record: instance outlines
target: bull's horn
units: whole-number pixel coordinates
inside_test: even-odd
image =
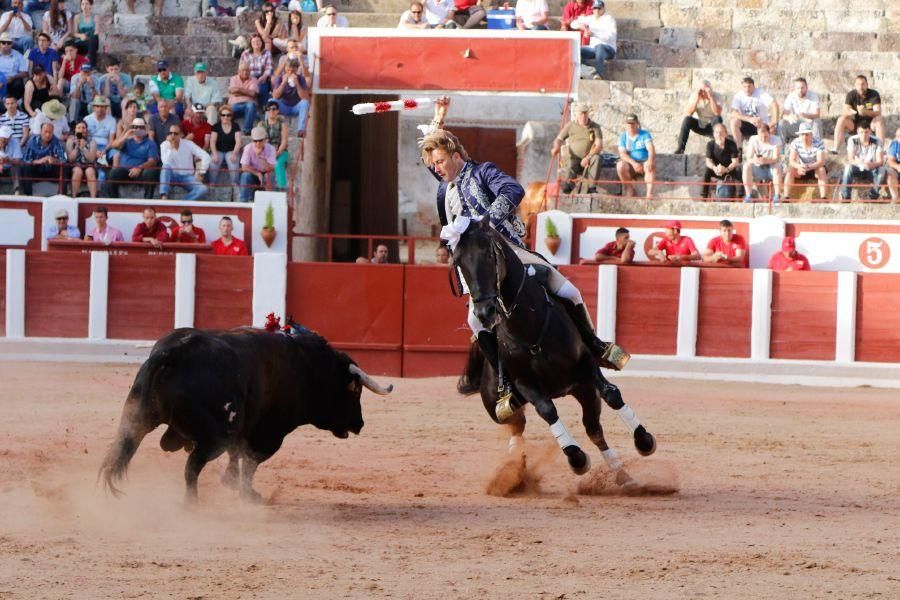
[[[388,395],[393,389],[393,385],[391,384],[384,386],[374,380],[355,364],[349,364],[349,370],[353,375],[357,376],[362,384],[367,388],[373,392],[380,395]]]

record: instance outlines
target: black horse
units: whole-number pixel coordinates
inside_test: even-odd
[[[624,402],[617,387],[605,379],[566,310],[548,294],[542,282],[547,267],[523,264],[508,243],[484,220],[472,223],[462,235],[453,253],[453,264],[459,268],[468,286],[475,314],[484,326],[496,332],[502,369],[515,388],[513,413],[501,421],[512,428],[511,446],[519,442],[525,427],[524,403],[531,403],[537,412],[550,426],[573,471],[580,476],[590,469],[590,461],[559,419],[553,399],[572,394],[582,406],[582,421],[588,436],[598,447],[610,468],[620,473],[619,481],[626,484],[630,479],[622,469],[622,461],[606,443],[600,422],[601,398],[614,410],[632,432],[636,449],[646,457],[656,450],[656,441]],[[485,408],[493,420],[500,423],[497,413],[498,403],[497,374],[479,350],[477,343],[473,343],[465,373],[460,379],[459,390],[463,393],[480,391]]]

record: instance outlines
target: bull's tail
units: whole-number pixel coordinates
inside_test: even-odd
[[[480,390],[485,358],[476,340],[471,345],[465,369],[463,373],[459,378],[457,384],[457,389],[460,394],[469,395],[476,393]]]

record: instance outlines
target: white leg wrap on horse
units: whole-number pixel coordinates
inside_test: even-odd
[[[571,435],[561,420],[558,420],[549,427],[555,437],[561,449],[563,449],[569,446],[575,446],[580,447]]]
[[[624,466],[622,461],[615,450],[610,448],[601,452],[608,466],[611,470],[616,471],[620,470]]]
[[[636,429],[640,426],[640,422],[631,408],[626,403],[621,408],[616,411],[618,416],[625,425],[630,429],[631,433],[634,433]]]

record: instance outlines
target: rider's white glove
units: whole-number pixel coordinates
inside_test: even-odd
[[[451,251],[453,251],[458,243],[462,234],[466,231],[471,221],[471,218],[467,216],[459,216],[452,222],[441,229],[440,236],[441,239],[446,240]]]

